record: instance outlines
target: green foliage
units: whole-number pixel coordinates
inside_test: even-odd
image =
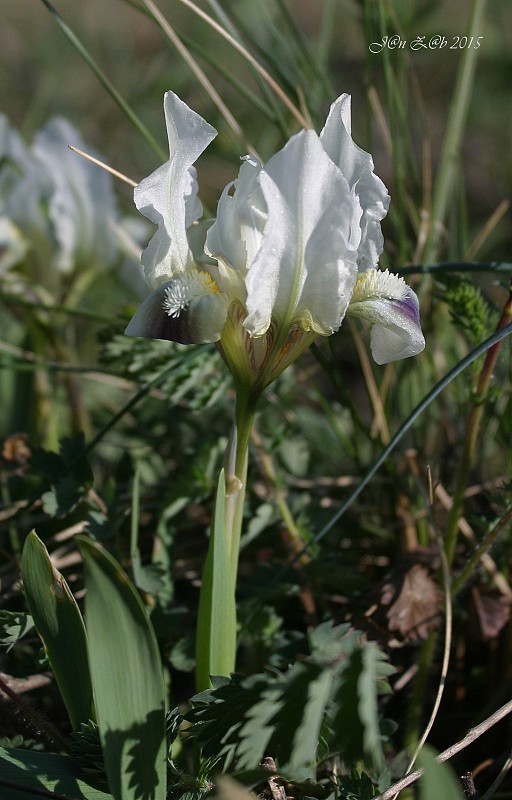
[[[51,488],[42,495],[43,507],[47,515],[60,517],[70,513],[84,497],[93,484],[94,480],[92,470],[88,461],[84,454],[85,438],[82,433],[73,438],[66,437],[61,440],[59,454],[40,447],[33,451],[30,464],[32,472],[48,480],[51,484]]]
[[[4,737],[0,739],[0,748],[6,748],[10,749],[14,748],[19,749],[34,750],[38,750],[40,751],[44,749],[44,745],[41,743],[33,739],[26,739],[21,734],[17,734],[11,737]]]
[[[454,326],[465,334],[466,339],[471,347],[476,346],[489,335],[491,324],[491,311],[489,303],[484,297],[479,287],[464,277],[445,274],[441,280],[445,287],[439,297],[448,307]]]
[[[98,546],[83,539],[90,658],[100,728],[90,720],[92,703],[76,714],[69,757],[36,749],[66,746],[29,728],[6,707],[0,718],[0,795],[3,800],[36,800],[41,789],[72,800],[109,800],[105,762],[118,800],[152,793],[156,763],[158,792],[172,800],[198,800],[211,790],[216,770],[251,769],[239,778],[263,797],[269,797],[267,776],[258,766],[262,754],[276,757],[287,795],[297,800],[371,800],[387,783],[386,764],[400,777],[405,735],[432,705],[437,656],[426,662],[420,640],[397,644],[382,598],[400,585],[410,562],[435,564],[427,510],[443,535],[446,503],[461,472],[468,399],[455,369],[468,349],[490,335],[501,299],[492,270],[508,275],[511,227],[493,217],[511,176],[511,129],[508,30],[512,12],[507,2],[489,4],[479,70],[473,74],[461,51],[396,49],[370,54],[367,43],[397,32],[406,40],[444,30],[460,36],[470,22],[463,3],[447,15],[435,0],[289,3],[267,0],[200,4],[259,58],[307,116],[317,124],[339,90],[353,94],[353,138],[372,153],[392,197],[381,264],[395,271],[412,262],[428,345],[422,360],[377,369],[352,343],[346,329],[318,344],[272,386],[261,409],[252,446],[237,601],[239,674],[196,698],[189,713],[198,591],[215,487],[231,413],[231,382],[216,349],[123,337],[125,311],[142,298],[138,272],[62,275],[57,292],[46,268],[15,298],[5,258],[18,239],[4,241],[2,194],[0,201],[0,339],[2,431],[25,442],[25,454],[5,445],[0,460],[0,640],[4,674],[23,679],[49,668],[38,660],[39,632],[68,707],[77,693],[92,691],[81,620],[70,591],[81,601],[83,571],[71,533],[77,527],[110,546],[127,573]],[[198,165],[204,176],[202,201],[213,211],[228,170],[223,157],[255,150],[265,160],[297,126],[286,108],[236,51],[183,6],[164,10],[182,40],[210,74],[242,127],[242,136],[230,136],[224,119],[175,55],[161,47],[160,33],[130,0],[121,14],[104,14],[100,3],[86,20],[77,5],[65,12],[85,43],[91,23],[105,86],[119,85],[144,120],[161,135],[161,93],[171,87],[219,128],[220,136]],[[453,569],[472,590],[457,592],[453,635],[464,657],[453,659],[435,729],[442,739],[454,740],[468,728],[468,710],[492,706],[508,680],[507,643],[511,611],[502,598],[510,581],[510,502],[493,494],[511,472],[510,362],[503,347],[495,369],[461,510],[474,540],[458,538]],[[0,74],[6,110],[29,132],[56,106],[90,132],[111,163],[138,181],[158,164],[89,80],[72,48],[64,48],[34,3],[6,6],[6,25],[27,47],[9,50],[11,69]],[[390,644],[393,663],[404,677],[418,669],[423,692],[389,692],[390,667],[379,646],[349,627],[324,624],[304,633],[320,619],[347,620]],[[458,800],[462,796],[450,769],[425,753],[426,776],[418,788],[422,800]],[[38,690],[34,703],[67,737],[70,731],[53,685]],[[20,544],[35,525],[42,542],[29,538],[23,566],[31,615],[18,588]],[[471,764],[500,756],[501,741],[472,745]],[[425,403],[388,450],[386,444],[417,404]],[[486,266],[463,263],[477,241]],[[427,509],[427,464],[439,494]],[[382,717],[384,707],[400,728],[395,739]],[[137,255],[151,233],[144,229],[130,247]],[[9,99],[10,75],[26,75],[25,80]],[[176,708],[164,717],[165,699],[171,685]],[[131,196],[120,187],[119,201],[132,214]],[[457,67],[467,81],[452,94]],[[129,519],[135,520],[136,547],[130,546]],[[445,119],[458,121],[444,136],[440,126]],[[112,321],[101,333],[99,366],[95,331]],[[470,135],[464,143],[462,124],[467,112]],[[306,554],[297,555],[302,542],[314,542]],[[52,557],[66,576],[50,570]],[[464,687],[462,704],[452,691]],[[65,597],[56,603],[55,584]],[[130,229],[118,220],[122,237]]]
[[[117,563],[100,545],[82,536],[78,540],[85,567],[87,636],[87,650],[105,764],[110,788],[115,800],[137,800],[141,797],[165,798],[166,784],[165,753],[165,690],[161,661],[154,632],[144,607],[133,585]]]
[[[73,758],[67,755],[20,750],[0,747],[0,784],[2,800],[35,800],[40,800],[42,788],[53,796],[70,800],[113,800],[112,795],[91,785],[77,773],[76,763]]]
[[[74,729],[94,715],[92,690],[87,657],[86,636],[83,620],[75,600],[66,581],[52,564],[47,549],[33,531],[27,538],[23,549],[22,562],[22,573],[25,593],[31,614],[38,633],[42,640]]]
[[[95,782],[104,787],[108,788],[105,766],[101,741],[98,725],[94,721],[90,720],[88,722],[80,724],[79,728],[72,733],[72,737],[71,752],[77,764],[82,772],[94,778]]]
[[[34,628],[34,623],[32,618],[29,614],[21,612],[11,612],[4,610],[0,610],[0,644],[7,647],[8,651],[23,637],[31,632]]]
[[[420,780],[420,800],[453,800],[463,800],[464,795],[453,770],[448,764],[443,763],[439,763],[436,759],[434,751],[429,746],[425,746],[422,750],[419,759],[419,764],[424,768],[424,774]]]
[[[347,625],[334,627],[329,622],[312,631],[310,653],[283,671],[272,670],[246,677],[233,676],[231,680],[216,679],[215,688],[192,698],[193,708],[185,717],[191,724],[190,733],[200,742],[203,756],[220,758],[223,769],[251,770],[257,767],[265,753],[271,753],[283,774],[294,780],[315,779],[318,765],[327,758],[338,756],[350,763],[361,760],[377,779],[385,768],[376,696],[389,690],[386,679],[394,671],[376,644],[367,642]]]
[[[101,363],[131,379],[143,383],[147,383],[157,377],[164,367],[170,369],[168,376],[160,385],[160,389],[172,406],[185,402],[191,410],[198,411],[213,406],[227,391],[230,384],[229,373],[224,369],[219,353],[203,346],[186,346],[167,341],[144,339],[135,339],[117,335],[110,338],[108,332],[104,332],[105,340],[100,355]]]

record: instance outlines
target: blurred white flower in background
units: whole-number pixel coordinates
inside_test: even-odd
[[[6,271],[18,265],[19,270],[10,276],[12,283],[20,280],[53,292],[58,291],[64,281],[67,285],[86,271],[102,270],[119,265],[121,259],[128,263],[132,284],[137,282],[136,266],[140,250],[130,235],[129,227],[120,222],[110,174],[71,150],[67,145],[72,145],[102,160],[67,120],[55,117],[36,132],[31,146],[27,146],[5,116],[0,115],[0,269],[5,276]]]

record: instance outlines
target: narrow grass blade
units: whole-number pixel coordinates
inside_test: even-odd
[[[3,800],[40,800],[45,797],[54,800],[112,800],[112,795],[91,786],[77,775],[76,762],[69,756],[10,748],[0,747],[0,795]]]
[[[483,272],[512,273],[512,263],[502,262],[439,262],[441,263],[413,265],[399,268],[396,270],[402,275],[440,273],[459,272]]]
[[[30,611],[39,635],[43,642],[53,671],[74,729],[78,729],[80,723],[94,718],[93,697],[87,657],[87,649],[85,628],[81,614],[67,583],[63,577],[55,568],[43,543],[33,530],[27,537],[22,554],[22,572],[25,592]]]
[[[86,592],[85,603],[90,667],[104,757],[110,788],[115,800],[139,800],[143,798],[166,800],[165,689],[161,660],[155,635],[144,606],[134,586],[116,561],[103,547],[84,536],[78,536],[77,542],[84,561]]]
[[[100,82],[115,102],[124,113],[149,146],[155,152],[159,159],[165,161],[168,157],[165,151],[157,142],[139,118],[111,83],[96,62],[92,57],[87,49],[71,29],[65,22],[56,9],[48,0],[41,0],[52,15],[55,21],[68,40],[92,70]]]
[[[452,101],[449,105],[448,121],[433,193],[429,232],[424,253],[424,261],[431,261],[437,253],[440,242],[440,232],[445,221],[450,204],[456,175],[459,165],[459,157],[466,118],[472,93],[474,76],[480,48],[468,47],[462,51]],[[487,0],[472,0],[467,36],[467,40],[477,39],[483,28]]]
[[[209,548],[203,576],[199,607],[196,646],[196,690],[201,691],[211,687],[210,677],[219,675],[228,676],[234,671],[236,647],[236,612],[234,579],[231,571],[228,533],[225,529],[225,520],[226,498],[224,469],[219,478],[215,506],[215,512]]]
[[[232,47],[242,54],[247,61],[251,64],[296,119],[301,127],[308,128],[309,126],[308,122],[291,100],[286,93],[277,83],[266,69],[262,66],[260,62],[250,54],[248,50],[235,39],[220,25],[200,8],[191,0],[179,0],[221,35],[226,40],[230,43]]]
[[[255,151],[247,141],[242,129],[221,96],[197,61],[188,50],[174,29],[152,0],[142,0],[167,39],[178,52],[190,69],[198,81],[203,87],[223,117],[228,127],[234,135],[236,140],[240,139],[251,153]]]

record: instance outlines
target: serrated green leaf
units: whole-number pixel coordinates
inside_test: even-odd
[[[377,683],[379,679],[380,653],[375,643],[369,641],[362,649],[362,669],[358,682],[358,687],[359,702],[358,706],[359,714],[363,728],[363,748],[373,767],[379,774],[384,767],[384,758],[379,723],[377,700]]]
[[[94,716],[92,688],[87,659],[86,634],[82,616],[66,581],[53,565],[46,548],[33,530],[26,539],[22,555],[22,574],[25,592],[30,611],[38,633],[44,644],[46,652],[60,690],[74,729]]]
[[[87,594],[85,603],[88,638],[88,652],[98,720],[110,790],[116,800],[165,800],[166,786],[165,699],[165,688],[161,661],[157,641],[145,608],[134,586],[116,561],[100,544],[80,535],[77,540],[84,562]]]
[[[330,755],[341,755],[347,763],[366,762],[375,773],[381,773],[383,768],[382,743],[377,701],[390,667],[377,645],[365,641],[360,633],[343,625],[335,628],[330,624],[321,626],[310,634],[310,642],[316,646],[311,654],[282,672],[274,670],[244,678],[237,676],[193,698],[193,709],[185,716],[191,723],[190,733],[196,737],[201,745],[203,757],[221,757],[224,771],[234,760],[238,770],[253,769],[268,751],[275,758],[283,775],[295,781],[315,778],[317,765]]]
[[[11,612],[4,610],[0,610],[0,644],[6,646],[8,651],[24,636],[31,632],[34,628],[34,622],[30,614],[21,612]]]
[[[275,727],[271,722],[281,713],[283,706],[281,699],[282,688],[274,678],[273,684],[268,683],[266,687],[260,683],[263,687],[254,703],[244,711],[245,721],[239,733],[238,729],[230,736],[233,743],[233,751],[236,755],[239,769],[246,770],[251,770],[256,768],[260,762],[262,754],[266,752]],[[253,682],[253,688],[257,688],[259,683]]]
[[[332,674],[327,670],[322,670],[314,680],[309,680],[300,722],[295,731],[292,750],[285,768],[299,779],[314,778],[316,774],[316,759],[321,726],[329,699],[332,686]],[[300,695],[291,701],[300,702]]]
[[[317,663],[328,663],[345,658],[355,649],[361,636],[360,632],[351,629],[350,624],[347,623],[335,626],[332,621],[326,621],[308,632],[308,640],[311,653],[311,658]]]
[[[420,800],[453,800],[463,800],[464,796],[460,786],[452,769],[448,764],[440,763],[436,760],[435,752],[428,746],[424,746],[420,754],[418,761],[419,765],[424,768],[425,772],[420,781]]]
[[[3,800],[41,800],[41,788],[54,793],[56,798],[64,797],[73,800],[113,800],[112,795],[89,785],[79,771],[73,759],[69,756],[6,748],[0,747],[0,795]],[[8,781],[20,788],[5,785]],[[39,790],[37,794],[30,789]]]

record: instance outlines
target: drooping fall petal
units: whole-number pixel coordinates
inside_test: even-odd
[[[219,340],[226,320],[228,305],[226,298],[219,290],[209,273],[190,270],[159,287],[141,304],[125,331],[126,335],[170,340],[185,344],[214,342]]]
[[[348,310],[349,315],[362,317],[372,324],[371,335],[371,351],[374,359],[379,365],[416,355],[424,349],[425,342],[421,329],[419,315],[419,303],[416,295],[403,279],[386,271],[369,270],[359,275]]]

